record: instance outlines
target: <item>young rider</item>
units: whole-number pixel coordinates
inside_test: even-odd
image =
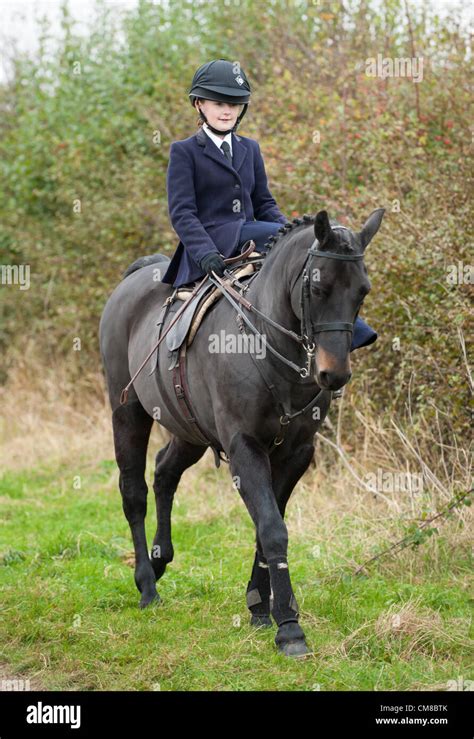
[[[199,112],[199,130],[194,135],[171,144],[167,178],[168,205],[171,222],[180,240],[162,281],[177,287],[197,280],[213,271],[222,277],[225,269],[224,259],[236,255],[249,239],[254,239],[257,251],[266,251],[264,245],[270,236],[278,231],[288,220],[280,210],[268,187],[264,163],[258,142],[253,139],[237,135],[236,130],[247,110],[251,92],[250,84],[239,64],[219,59],[204,64],[195,72],[189,93],[190,102]],[[358,317],[355,322],[352,349],[372,343],[378,335]]]
[[[250,239],[254,240],[257,251],[263,251],[264,242],[288,221],[279,209],[268,187],[263,159],[257,141],[236,135],[236,130],[247,110],[251,91],[246,75],[238,64],[221,59],[203,64],[195,73],[189,93],[190,101],[200,114],[200,127],[197,134],[171,145],[167,179],[168,200],[170,220],[181,241],[162,281],[178,286],[198,279],[214,270],[221,277],[225,268],[223,259],[238,254],[240,246]]]

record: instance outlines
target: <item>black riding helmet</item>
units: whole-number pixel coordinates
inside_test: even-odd
[[[251,90],[250,85],[245,74],[237,62],[233,63],[223,59],[219,59],[204,64],[195,72],[189,93],[190,101],[194,108],[196,98],[200,98],[220,102],[226,102],[236,104],[244,104],[244,108],[237,119],[233,128],[228,131],[220,131],[210,125],[203,113],[199,111],[201,120],[206,123],[215,134],[226,134],[236,130],[246,111],[250,100]]]

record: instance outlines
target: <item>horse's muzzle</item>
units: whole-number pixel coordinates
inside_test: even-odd
[[[350,379],[353,373],[349,372],[340,373],[324,370],[316,373],[316,380],[319,386],[324,389],[334,391],[339,389],[345,385]]]
[[[316,366],[315,379],[318,385],[322,388],[333,391],[337,390],[344,386],[350,379],[352,375],[350,363],[350,356],[347,354],[340,358],[318,346],[316,354]]]

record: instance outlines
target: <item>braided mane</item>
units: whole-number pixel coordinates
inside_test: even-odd
[[[314,224],[316,220],[316,215],[311,216],[306,214],[301,218],[295,218],[290,222],[281,226],[276,234],[270,236],[263,246],[267,247],[270,252],[276,244],[289,234],[293,234],[298,229],[302,229]],[[329,222],[332,229],[347,231],[351,233],[349,228],[341,225],[334,219],[329,219]],[[354,246],[350,243],[342,243],[342,251],[350,253],[354,251]]]
[[[265,243],[264,246],[271,250],[275,245],[278,242],[287,234],[302,226],[306,227],[315,223],[316,216],[311,216],[306,214],[301,218],[295,218],[290,222],[282,226],[275,235],[271,235]]]

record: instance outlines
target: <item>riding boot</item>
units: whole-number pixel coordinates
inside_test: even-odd
[[[350,351],[367,346],[375,342],[378,336],[377,332],[367,324],[358,316],[354,324],[352,340]]]

